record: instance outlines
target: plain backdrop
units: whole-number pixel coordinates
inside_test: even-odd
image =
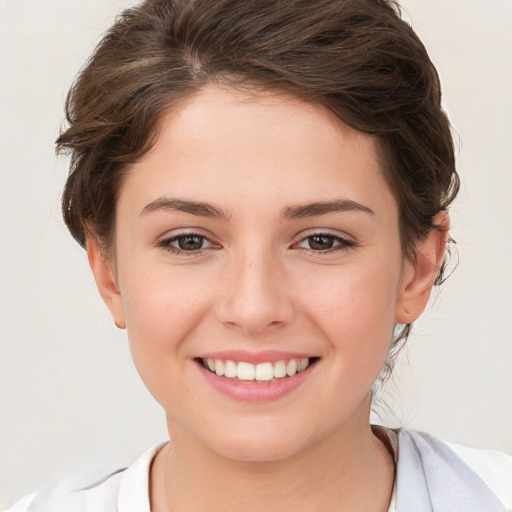
[[[52,483],[69,474],[86,472],[96,467],[113,468],[127,465],[147,447],[166,437],[164,415],[142,385],[131,362],[124,332],[116,329],[95,288],[83,250],[68,236],[59,215],[59,199],[68,164],[55,158],[53,144],[63,117],[62,103],[72,79],[118,11],[131,3],[124,0],[0,0],[0,475],[0,509],[21,494]],[[403,425],[429,431],[451,441],[512,451],[512,338],[509,331],[512,314],[512,96],[510,88],[512,81],[512,0],[403,0],[404,13],[426,45],[442,79],[445,105],[457,134],[458,166],[463,183],[460,195],[452,210],[453,234],[458,243],[460,264],[433,301],[399,361],[394,381],[382,396],[388,407],[380,407],[382,422],[392,426]]]

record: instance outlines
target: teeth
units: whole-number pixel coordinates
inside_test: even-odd
[[[255,379],[259,381],[271,381],[274,376],[273,367],[272,363],[268,362],[269,363],[264,363],[256,365],[255,375]]]
[[[229,360],[225,362],[225,376],[229,378],[232,378],[237,377],[237,364],[232,361]]]
[[[297,373],[298,365],[296,360],[293,359],[289,361],[286,367],[286,372],[288,376],[292,376],[296,374]]]
[[[227,360],[211,359],[203,359],[203,365],[216,375],[238,380],[243,381],[269,382],[273,380],[292,376],[303,371],[310,365],[310,358],[292,359],[287,361],[281,360],[274,363],[268,362],[257,364],[256,365],[246,362],[235,362],[231,360]]]
[[[237,376],[239,380],[248,380],[246,381],[254,380],[255,376],[255,366],[252,364],[244,362],[239,362],[237,368]]]
[[[225,371],[224,370],[224,364],[222,360],[215,360],[215,373],[219,376],[220,376],[224,375]]]
[[[298,366],[297,371],[300,372],[307,368],[307,367],[309,363],[309,359],[307,358],[302,358],[298,364]]]
[[[278,361],[278,362],[274,364],[274,377],[277,378],[282,378],[286,376],[286,363],[283,361]]]

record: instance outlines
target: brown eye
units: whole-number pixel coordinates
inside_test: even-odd
[[[192,251],[199,250],[203,248],[204,241],[204,237],[196,235],[187,235],[181,236],[176,239],[179,249],[186,251]]]
[[[314,235],[307,238],[308,244],[310,249],[317,251],[327,250],[332,248],[334,245],[335,239],[336,238],[332,236],[319,234],[320,235]]]
[[[340,250],[348,249],[357,246],[356,242],[333,234],[319,232],[321,233],[315,233],[305,237],[298,243],[296,247],[319,253],[329,253]]]
[[[197,256],[211,252],[222,248],[219,244],[211,241],[207,236],[197,233],[192,232],[188,233],[185,232],[162,240],[157,243],[157,246],[173,254],[180,256]]]

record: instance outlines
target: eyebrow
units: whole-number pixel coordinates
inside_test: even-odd
[[[312,217],[337,212],[360,211],[374,215],[374,211],[366,206],[351,200],[340,199],[336,200],[311,203],[303,205],[291,206],[284,209],[282,216],[285,219],[292,219]]]
[[[230,216],[227,212],[220,209],[206,202],[202,202],[190,201],[179,199],[160,197],[145,206],[142,210],[141,215],[145,215],[158,210],[175,210],[199,216],[228,220]]]
[[[337,212],[360,211],[374,215],[373,210],[361,204],[351,200],[341,199],[329,201],[318,202],[286,207],[283,211],[281,217],[284,219],[294,219],[312,217]],[[228,220],[232,216],[227,212],[209,203],[184,200],[172,198],[160,197],[146,205],[142,210],[141,216],[159,210],[174,210],[183,212],[198,216]]]

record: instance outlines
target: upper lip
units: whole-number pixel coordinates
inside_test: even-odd
[[[304,358],[319,357],[310,353],[302,352],[267,350],[256,352],[251,352],[243,350],[224,350],[220,351],[214,351],[201,354],[198,358],[207,359],[230,360],[236,362],[246,362],[256,364],[267,362],[275,363],[275,362],[283,360],[300,359]]]

